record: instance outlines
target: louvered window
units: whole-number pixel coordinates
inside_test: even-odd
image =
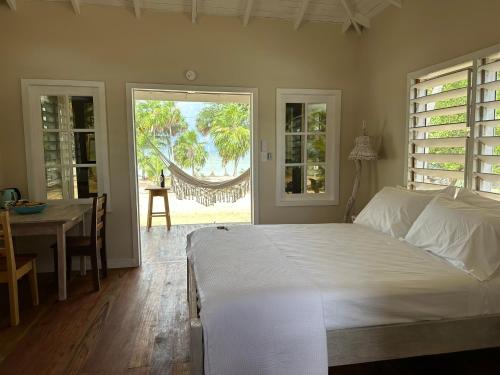
[[[474,145],[474,154],[472,184],[472,189],[482,192],[488,195],[495,194],[500,194],[500,53],[481,59],[477,63],[478,67],[477,80],[477,104],[475,110]]]
[[[491,56],[468,60],[462,63],[411,78],[409,84],[409,111],[408,186],[414,189],[437,189],[450,184],[468,187],[492,198],[500,199],[500,53]]]

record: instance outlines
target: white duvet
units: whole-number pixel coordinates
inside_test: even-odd
[[[201,317],[204,329],[205,349],[205,370],[209,375],[236,374],[310,374],[325,373],[327,364],[325,330],[338,329],[482,315],[500,313],[500,274],[486,282],[480,282],[442,259],[397,239],[356,224],[317,224],[311,225],[232,226],[229,231],[206,228],[192,233],[188,254],[194,263],[201,303]]]
[[[322,296],[325,324],[327,330],[465,317],[500,313],[500,274],[498,273],[489,281],[481,282],[439,257],[390,236],[356,224],[317,224],[313,225],[272,225],[259,227],[285,256],[309,279],[319,288]]]

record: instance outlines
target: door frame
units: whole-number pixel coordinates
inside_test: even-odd
[[[260,220],[259,212],[258,185],[259,146],[258,129],[258,89],[245,87],[207,86],[176,85],[160,84],[126,83],[126,92],[129,154],[130,194],[132,214],[131,216],[133,232],[132,234],[133,262],[135,266],[140,266],[142,262],[140,244],[139,200],[138,192],[136,146],[135,121],[133,110],[134,106],[134,90],[168,91],[175,92],[185,92],[226,93],[250,94],[251,100],[251,147],[250,151],[251,163],[251,215],[253,224],[259,224]]]

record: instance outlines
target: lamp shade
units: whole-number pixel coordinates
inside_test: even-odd
[[[349,160],[374,160],[378,159],[378,155],[371,146],[370,137],[366,135],[361,135],[363,136],[358,136],[355,140],[355,147],[351,152],[349,156]]]

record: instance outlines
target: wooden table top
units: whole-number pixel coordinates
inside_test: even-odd
[[[42,213],[25,215],[17,214],[11,210],[10,215],[10,221],[11,225],[35,224],[58,223],[63,223],[72,221],[77,219],[91,209],[93,205],[87,204],[76,204],[72,203],[66,204],[49,204],[48,206]]]

